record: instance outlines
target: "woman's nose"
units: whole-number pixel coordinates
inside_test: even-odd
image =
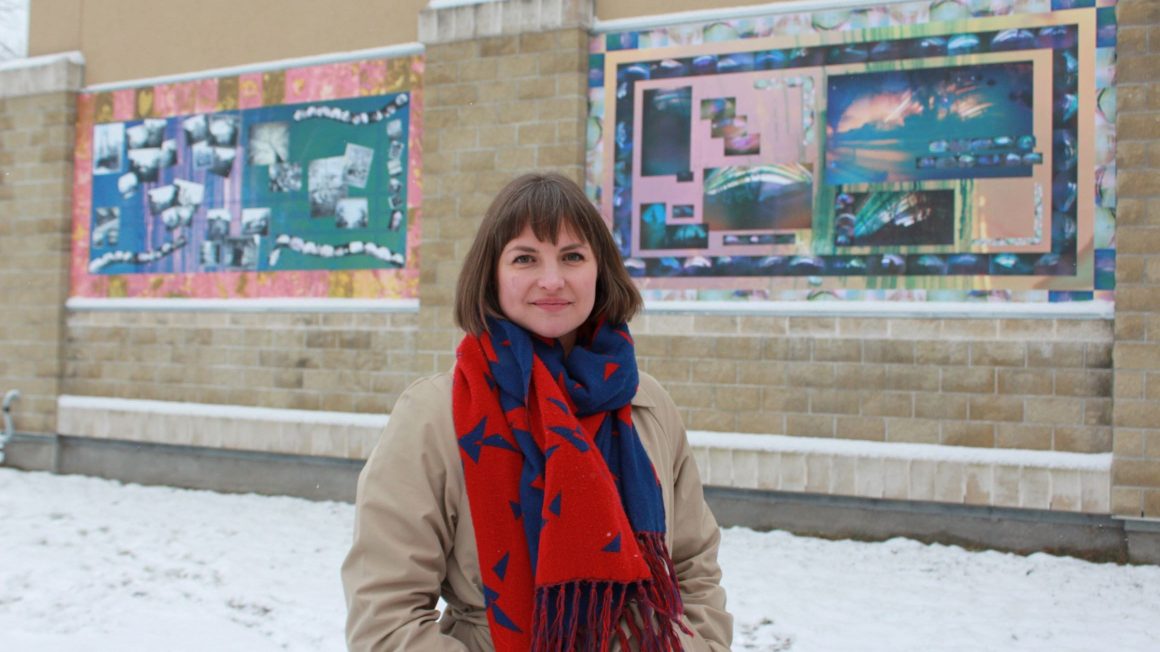
[[[560,273],[559,269],[550,265],[545,267],[539,279],[539,284],[541,288],[548,290],[555,290],[561,288],[564,283],[563,277]]]

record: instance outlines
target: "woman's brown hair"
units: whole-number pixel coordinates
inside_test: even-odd
[[[627,322],[642,307],[642,299],[625,268],[608,227],[594,206],[575,182],[557,173],[525,174],[513,180],[498,193],[485,214],[459,275],[455,298],[455,322],[465,332],[478,335],[486,330],[486,317],[502,317],[496,283],[496,272],[500,256],[505,246],[529,225],[537,239],[557,243],[561,225],[565,225],[592,250],[598,267],[596,293],[592,316],[602,316],[610,323]]]

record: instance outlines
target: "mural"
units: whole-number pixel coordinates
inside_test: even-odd
[[[422,60],[419,56],[324,65],[86,94],[79,96],[74,199],[72,295],[83,297],[303,298],[415,298],[418,285],[420,119]]]
[[[589,61],[588,192],[608,217],[629,269],[650,299],[985,301],[1027,302],[1113,301],[1115,259],[1115,0],[921,0],[853,10],[832,10],[691,24],[594,36]]]

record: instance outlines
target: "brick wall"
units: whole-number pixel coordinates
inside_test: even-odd
[[[1160,192],[1160,4],[1152,0],[1122,0],[1118,6],[1117,112],[1117,298],[1114,355],[1114,397],[1113,422],[1115,428],[1112,511],[1123,516],[1160,518],[1160,327]]]
[[[17,432],[46,433],[55,432],[56,401],[62,364],[63,305],[67,295],[67,260],[70,244],[72,166],[75,125],[75,91],[80,85],[80,67],[64,58],[41,61],[24,68],[0,70],[0,394],[16,388],[23,394],[13,408],[14,426]]]
[[[767,317],[651,314],[637,319],[633,327],[644,368],[663,382],[683,411],[689,429],[978,447],[1098,453],[1111,451],[1111,324],[1102,320],[926,319]]]

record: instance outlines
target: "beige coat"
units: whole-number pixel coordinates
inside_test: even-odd
[[[362,472],[358,483],[354,542],[341,571],[348,606],[347,639],[351,651],[491,651],[476,545],[452,415],[452,374],[446,373],[416,381],[399,399],[381,439]],[[684,602],[685,623],[696,635],[682,638],[685,650],[728,651],[732,636],[732,617],[727,611],[716,557],[720,536],[716,522],[703,499],[702,486],[679,415],[670,397],[651,376],[642,373],[638,391],[632,402],[634,422],[662,484],[667,528],[666,538],[675,565]],[[448,606],[441,618],[436,606],[440,596]]]

